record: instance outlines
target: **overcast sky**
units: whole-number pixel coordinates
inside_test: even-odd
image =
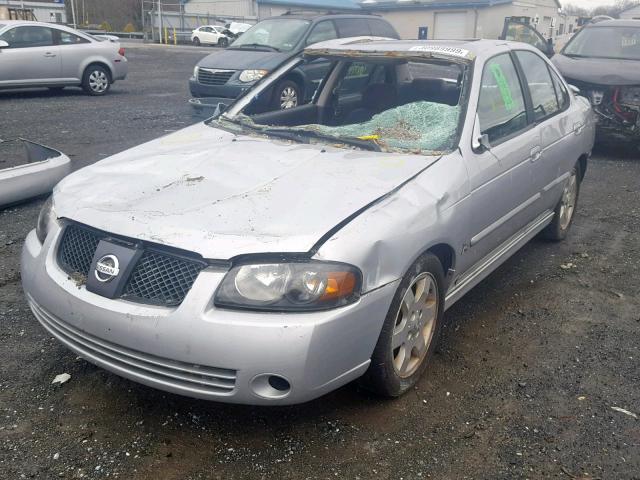
[[[560,0],[560,2],[563,6],[569,4],[590,9],[602,5],[610,5],[615,3],[615,0]]]

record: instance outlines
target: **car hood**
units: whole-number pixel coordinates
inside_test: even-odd
[[[279,252],[308,252],[324,235],[346,219],[356,215],[438,160],[438,156],[403,155],[338,148],[327,145],[308,145],[251,136],[239,136],[201,123],[126,151],[75,172],[57,186],[54,193],[54,207],[58,217],[71,219],[111,233],[185,249],[211,259],[228,259],[241,254]]]
[[[233,70],[254,69],[260,69],[271,70],[275,68],[292,55],[292,52],[278,52],[250,49],[237,50],[232,48],[229,48],[219,53],[209,55],[201,60],[197,65],[201,67]]]
[[[573,58],[565,56],[561,54],[557,54],[551,60],[566,78],[588,83],[607,86],[628,85],[635,85],[640,84],[640,61],[591,58]]]

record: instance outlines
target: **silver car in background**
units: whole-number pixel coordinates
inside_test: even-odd
[[[0,25],[0,89],[12,88],[45,87],[55,90],[70,86],[80,86],[90,95],[104,95],[115,81],[125,79],[128,72],[127,61],[124,50],[117,41],[95,37],[61,25],[37,22],[1,20]]]
[[[305,402],[359,378],[366,387],[388,397],[409,391],[429,364],[448,308],[536,235],[559,241],[568,234],[594,140],[594,120],[588,100],[575,95],[552,64],[537,50],[525,44],[496,41],[393,41],[368,37],[334,40],[314,45],[283,63],[220,116],[118,154],[68,176],[57,187],[23,246],[22,282],[30,308],[47,331],[86,360],[141,383],[180,394],[226,402],[273,405]],[[309,104],[265,113],[251,113],[252,104],[294,69],[323,57],[332,64]]]

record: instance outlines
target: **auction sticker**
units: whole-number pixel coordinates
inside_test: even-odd
[[[410,48],[409,51],[427,52],[432,53],[437,53],[456,57],[469,59],[473,58],[473,54],[469,50],[461,48],[436,45],[418,45]]]

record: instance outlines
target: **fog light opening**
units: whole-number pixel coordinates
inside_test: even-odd
[[[291,392],[291,383],[285,378],[278,375],[268,373],[258,375],[251,380],[250,386],[255,395],[267,399],[280,399],[285,397]]]
[[[268,382],[271,387],[278,391],[283,392],[290,390],[290,385],[288,381],[282,377],[276,376],[277,375],[272,375],[268,377]]]

